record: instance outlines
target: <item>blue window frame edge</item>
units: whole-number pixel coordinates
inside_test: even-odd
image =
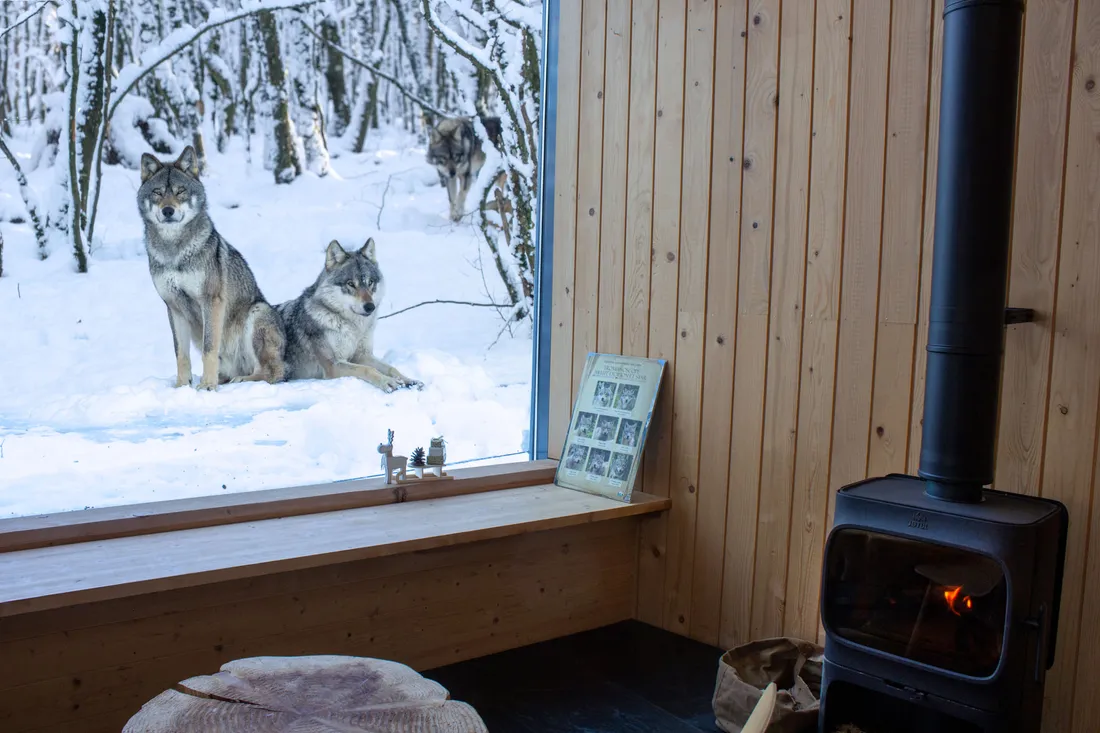
[[[560,0],[545,0],[543,8],[544,49],[541,76],[540,98],[541,102],[539,139],[541,163],[538,178],[537,208],[539,229],[536,233],[536,269],[533,322],[533,355],[530,421],[528,452],[532,461],[548,458],[548,441],[550,390],[550,364],[552,321],[555,155],[556,151],[556,110],[557,106]]]

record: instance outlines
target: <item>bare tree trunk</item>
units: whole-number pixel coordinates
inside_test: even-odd
[[[351,116],[351,110],[347,97],[347,89],[345,79],[344,61],[342,55],[326,47],[325,53],[326,61],[326,82],[330,101],[333,109],[332,132],[337,137],[342,137],[350,124]],[[330,44],[341,45],[338,25],[332,17],[326,17],[321,26],[322,35]]]
[[[290,116],[290,102],[285,69],[283,62],[275,16],[270,10],[258,13],[257,26],[263,43],[269,84],[266,89],[269,98],[274,150],[270,154],[276,183],[290,183],[302,172],[302,164],[297,151],[294,126]]]
[[[305,168],[320,176],[326,175],[330,169],[328,152],[322,128],[323,119],[319,101],[318,84],[320,59],[314,48],[313,39],[306,27],[307,19],[304,14],[291,22],[292,46],[292,83],[296,126],[302,139]]]

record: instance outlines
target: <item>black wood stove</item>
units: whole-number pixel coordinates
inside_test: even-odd
[[[1031,311],[1005,307],[1011,217],[1017,94],[1024,4],[1021,0],[945,0],[942,79],[935,232],[922,446],[918,476],[890,475],[843,487],[838,491],[834,524],[826,542],[821,602],[826,641],[819,730],[828,733],[849,722],[867,733],[1035,733],[1039,732],[1046,672],[1053,663],[1068,520],[1065,506],[1055,501],[984,488],[992,483],[1005,324],[1031,321]]]

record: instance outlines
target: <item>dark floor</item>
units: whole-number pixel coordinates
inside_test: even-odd
[[[721,650],[633,621],[424,672],[425,676],[446,686],[453,698],[474,705],[491,733],[717,733],[711,702]]]

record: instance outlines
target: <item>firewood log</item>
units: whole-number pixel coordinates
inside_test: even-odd
[[[127,723],[122,733],[420,733],[489,733],[475,710],[467,704],[449,699],[448,690],[402,664],[384,660],[343,656],[305,656],[301,657],[255,657],[228,662],[215,674],[189,678],[147,702]]]

